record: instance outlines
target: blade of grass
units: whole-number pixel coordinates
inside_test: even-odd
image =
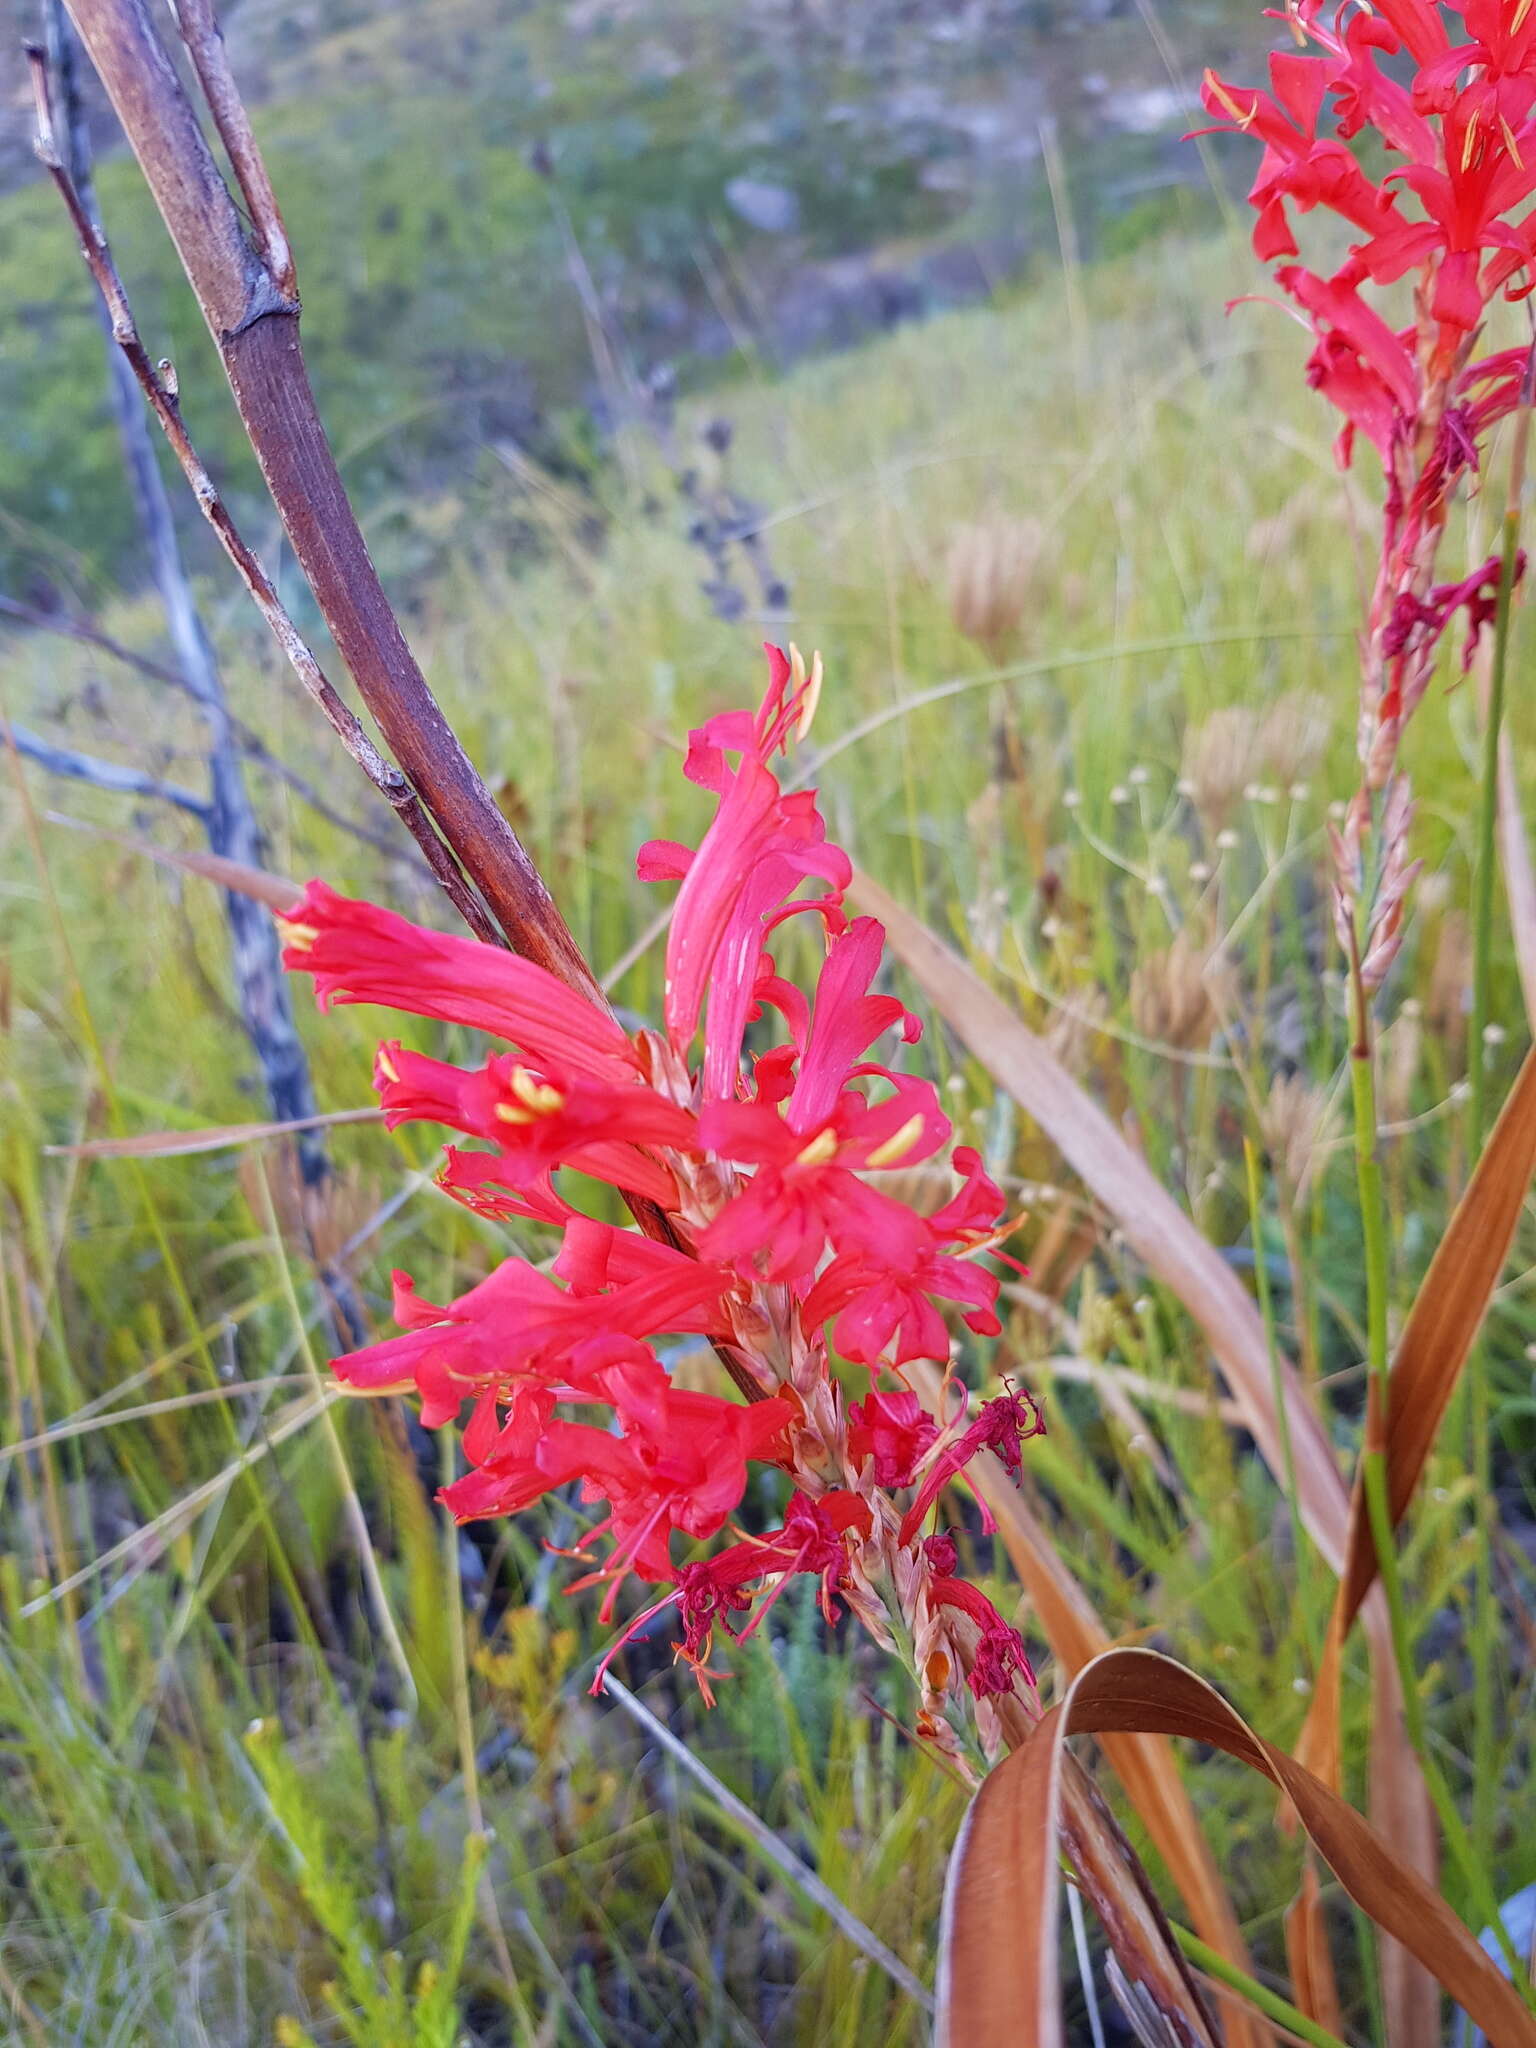
[[[707,1794],[714,1804],[730,1819],[738,1833],[830,1919],[837,1929],[925,2011],[933,2011],[933,1997],[901,1960],[836,1897],[815,1872],[800,1860],[763,1821],[718,1779],[692,1750],[624,1685],[609,1673],[603,1677],[604,1690]]]

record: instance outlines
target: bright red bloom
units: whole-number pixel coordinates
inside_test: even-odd
[[[924,1161],[942,1146],[952,1130],[930,1083],[859,1061],[873,1038],[898,1023],[910,1039],[908,1014],[897,1000],[866,993],[879,963],[884,931],[874,919],[861,918],[831,942],[793,1083],[784,1094],[788,1077],[784,1058],[772,1054],[763,1062],[769,1089],[752,1101],[708,1102],[700,1115],[700,1141],[719,1156],[758,1169],[746,1187],[720,1211],[699,1240],[706,1255],[773,1279],[793,1279],[811,1273],[827,1243],[902,1262],[922,1253],[925,1227],[906,1207],[863,1183],[858,1172]],[[891,1095],[874,1105],[848,1081],[873,1074],[889,1080]]]
[[[546,1059],[535,1069],[506,1054],[492,1055],[479,1069],[465,1070],[387,1041],[379,1048],[374,1079],[390,1129],[411,1120],[436,1122],[495,1143],[504,1173],[513,1186],[521,1186],[564,1164],[666,1206],[676,1206],[677,1190],[670,1170],[636,1147],[691,1149],[696,1137],[695,1117],[649,1090],[637,1077],[617,1082],[582,1073]]]
[[[835,1618],[834,1593],[847,1567],[849,1537],[867,1537],[874,1523],[868,1505],[854,1493],[836,1489],[815,1499],[798,1492],[790,1497],[782,1528],[761,1537],[747,1537],[703,1559],[684,1564],[676,1574],[676,1591],[639,1613],[600,1663],[590,1691],[601,1693],[607,1667],[615,1653],[669,1606],[677,1605],[684,1637],[672,1647],[692,1668],[707,1705],[713,1703],[708,1664],[717,1622],[738,1642],[751,1635],[795,1574],[815,1574],[822,1580],[819,1602],[829,1624]],[[732,1630],[729,1616],[751,1613],[753,1588],[770,1579],[777,1581],[772,1592],[742,1629]]]
[[[767,764],[814,709],[815,678],[792,690],[792,666],[780,650],[769,646],[770,686],[756,715],[736,711],[716,717],[691,734],[684,771],[690,780],[718,794],[717,813],[696,852],[669,841],[651,841],[639,853],[638,872],[646,880],[682,878],[667,938],[665,1015],[669,1037],[680,1054],[691,1044],[708,996],[703,1087],[705,1099],[729,1099],[736,1091],[742,1039],[758,981],[767,919],[809,875],[840,893],[851,881],[851,866],[843,850],[828,844],[812,790],[785,795]],[[726,757],[740,754],[734,770]]]
[[[378,906],[343,898],[318,879],[309,883],[297,905],[281,919],[286,967],[313,975],[322,1009],[337,1004],[370,1003],[463,1025],[509,1041],[538,1061],[555,1061],[566,1069],[617,1080],[638,1066],[637,1053],[616,1022],[544,969],[493,945],[424,928]]]
[[[848,1450],[855,1468],[871,1461],[875,1484],[883,1489],[900,1489],[912,1483],[915,1466],[938,1439],[939,1431],[915,1395],[907,1390],[888,1393],[875,1390],[862,1402],[849,1405]]]
[[[925,1503],[982,1441],[1017,1447],[1019,1402],[987,1403],[969,1429],[938,1430],[909,1392],[873,1392],[846,1412],[828,1371],[827,1323],[848,1356],[878,1367],[950,1348],[937,1298],[958,1303],[971,1330],[995,1334],[998,1279],[978,1258],[993,1254],[1002,1198],[971,1149],[955,1151],[961,1189],[927,1217],[863,1177],[933,1158],[953,1136],[931,1083],[868,1056],[885,1032],[913,1045],[921,1027],[895,996],[874,992],[885,936],[876,921],[844,916],[847,856],[828,844],[813,793],[785,794],[768,764],[808,723],[821,676],[771,650],[769,691],[758,711],[715,718],[692,736],[687,772],[719,799],[698,853],[657,842],[642,854],[642,873],[681,877],[668,953],[667,1046],[648,1033],[632,1042],[602,1007],[497,947],[449,938],[312,884],[287,926],[289,965],[314,974],[321,1002],[375,1001],[494,1034],[510,1045],[464,1068],[387,1041],[375,1074],[388,1125],[429,1120],[474,1139],[480,1149],[448,1146],[439,1184],[482,1217],[547,1225],[562,1241],[548,1269],[512,1257],[459,1299],[439,1307],[395,1275],[398,1335],[335,1362],[340,1378],[373,1391],[415,1384],[429,1427],[461,1415],[467,1472],[441,1496],[459,1520],[516,1512],[567,1486],[607,1508],[593,1535],[612,1546],[572,1588],[603,1583],[605,1622],[631,1573],[666,1587],[601,1662],[672,1605],[705,1699],[714,1629],[748,1637],[795,1577],[813,1576],[829,1624],[841,1595],[884,1637],[879,1606],[894,1602],[925,1642],[923,1728],[940,1744],[953,1737],[937,1703],[962,1668],[929,1585],[952,1578],[956,1547],[947,1536],[915,1541],[893,1570],[894,1508],[876,1490],[920,1484]],[[781,1527],[674,1565],[672,1536],[707,1543],[742,1502],[754,1462],[785,1469],[794,1483]],[[746,1404],[694,1391],[670,1378],[652,1344],[664,1334],[709,1338],[749,1397]],[[647,1235],[581,1214],[554,1182],[566,1167],[644,1200]],[[781,923],[813,917],[828,946],[812,998],[782,975],[766,945]],[[981,1615],[964,1659],[979,1698],[1019,1676],[1016,1638]],[[754,1058],[750,1092],[740,1073],[745,1026],[773,1009],[789,1039]],[[702,1013],[702,1071],[688,1067]]]
[[[981,1245],[989,1242],[1003,1207],[1002,1193],[986,1174],[974,1148],[956,1147],[954,1167],[966,1177],[958,1194],[925,1221],[925,1235],[915,1247],[905,1239],[887,1249],[841,1253],[826,1265],[802,1305],[802,1321],[815,1326],[835,1318],[831,1341],[844,1358],[873,1367],[883,1363],[897,1368],[916,1358],[943,1360],[949,1355],[949,1334],[934,1297],[969,1304],[962,1320],[975,1334],[995,1336],[1001,1328],[994,1309],[1000,1285],[997,1276],[971,1258],[956,1257],[945,1245]]]
[[[409,1331],[335,1360],[338,1377],[360,1388],[390,1387],[414,1380],[423,1401],[423,1423],[433,1428],[454,1417],[467,1397],[532,1376],[560,1385],[578,1385],[609,1358],[604,1348],[614,1337],[637,1343],[663,1332],[725,1335],[729,1327],[720,1308],[727,1278],[720,1270],[659,1245],[648,1245],[650,1272],[599,1294],[569,1292],[522,1259],[506,1259],[486,1280],[444,1308],[418,1298],[408,1275],[395,1274],[395,1316]]]
[[[662,1372],[627,1363],[610,1372],[608,1389],[623,1423],[623,1434],[558,1419],[546,1420],[532,1443],[520,1428],[505,1446],[500,1438],[480,1468],[442,1490],[442,1499],[459,1521],[519,1511],[554,1489],[580,1480],[583,1500],[607,1500],[610,1512],[588,1540],[611,1534],[615,1549],[596,1577],[611,1582],[603,1619],[608,1619],[622,1579],[630,1571],[651,1582],[673,1578],[669,1541],[674,1529],[701,1540],[717,1533],[746,1490],[748,1461],[780,1459],[794,1406],[782,1397],[744,1405],[675,1388]]]

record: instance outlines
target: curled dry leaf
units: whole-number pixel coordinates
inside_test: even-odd
[[[1251,1962],[1229,1894],[1201,1829],[1169,1744],[1153,1734],[1105,1734],[1102,1745],[1201,1938],[1243,1971],[1251,1973]],[[1113,1646],[1108,1630],[1000,1461],[988,1450],[972,1461],[967,1475],[996,1518],[1000,1536],[1053,1655],[1070,1678]],[[1229,2048],[1256,2048],[1273,2038],[1263,2021],[1244,2009],[1223,2013]],[[911,1384],[932,1413],[940,1410],[941,1382],[937,1369],[918,1360],[905,1368]]]
[[[1362,1817],[1291,1757],[1260,1737],[1214,1689],[1178,1663],[1146,1650],[1118,1649],[1093,1660],[1073,1681],[1064,1699],[987,1778],[969,1811],[948,1875],[938,1984],[938,2048],[1057,2048],[1063,2040],[1057,1958],[1059,1903],[1057,1846],[1071,1734],[1135,1733],[1183,1736],[1223,1751],[1267,1778],[1289,1798],[1315,1848],[1362,1910],[1406,1948],[1482,2030],[1493,2048],[1536,2048],[1536,2021],[1464,1925]],[[1198,2011],[1186,2021],[1193,2041],[1203,2038]]]
[[[1397,1346],[1390,1371],[1384,1439],[1390,1511],[1395,1526],[1408,1507],[1508,1255],[1536,1163],[1536,1053],[1527,1056],[1422,1281]],[[1347,1557],[1329,1627],[1322,1667],[1299,1753],[1332,1783],[1337,1782],[1339,1672],[1344,1640],[1378,1574],[1378,1561],[1364,1501],[1362,1480],[1357,1477],[1351,1503]]]

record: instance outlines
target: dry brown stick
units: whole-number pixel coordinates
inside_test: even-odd
[[[178,30],[189,53],[260,242],[266,267],[280,295],[294,297],[297,286],[293,257],[278,203],[230,68],[222,33],[209,0],[170,0]]]
[[[314,698],[349,754],[396,811],[460,915],[483,940],[498,942],[496,929],[425,812],[417,794],[400,770],[385,760],[326,676],[286,611],[266,570],[238,531],[185,427],[168,364],[154,365],[144,347],[105,236],[94,226],[64,165],[54,130],[45,55],[37,46],[27,46],[38,119],[37,153],[62,197],[110,320],[113,337],[132,369],[169,442],[203,512],[306,691]]]
[[[219,352],[245,429],[295,552],[345,664],[400,766],[511,944],[599,1004],[602,997],[542,878],[449,727],[401,633],[366,548],[318,415],[301,352],[291,270],[274,269],[250,241],[181,83],[151,22],[146,0],[68,0],[70,11],[128,137],[180,256]],[[204,37],[201,60],[214,67],[219,122],[247,159],[242,185],[255,178],[256,151],[226,67]],[[187,27],[196,43],[205,8],[193,8]],[[259,197],[260,232],[269,239],[273,228]]]
[[[39,101],[40,155],[61,191],[125,352],[205,512],[288,658],[346,746],[399,812],[455,905],[479,938],[496,943],[500,935],[607,1013],[612,1009],[534,864],[467,757],[421,674],[376,575],[320,421],[300,349],[292,269],[274,271],[252,246],[174,69],[140,0],[65,0],[175,243],[221,358],[248,438],[342,659],[405,774],[385,764],[321,672],[255,557],[241,540],[185,432],[173,383],[152,364],[137,333],[104,237],[83,213],[52,141],[45,66],[32,59]],[[205,39],[201,56],[216,72],[221,134],[238,133],[242,150],[260,162],[221,50],[212,57]],[[693,1252],[653,1201],[625,1196],[638,1225],[650,1238]],[[764,1399],[764,1390],[723,1343],[716,1354],[747,1400]],[[194,4],[192,34],[211,15]]]

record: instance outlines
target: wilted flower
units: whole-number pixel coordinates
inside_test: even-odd
[[[1031,1702],[1033,1680],[1021,1642],[980,1593],[954,1579],[953,1545],[928,1549],[921,1526],[938,1496],[985,1446],[1017,1471],[1021,1441],[1044,1427],[1037,1406],[1021,1392],[982,1404],[971,1421],[952,1381],[944,1426],[878,1377],[918,1358],[948,1363],[952,1339],[940,1304],[953,1303],[972,1332],[995,1335],[1002,1195],[970,1148],[953,1150],[958,1187],[939,1207],[916,1208],[864,1176],[939,1160],[954,1137],[933,1085],[892,1064],[921,1028],[895,997],[875,992],[885,935],[874,919],[845,917],[848,856],[828,842],[813,791],[785,794],[769,763],[809,724],[822,672],[770,649],[771,684],[758,710],[714,717],[691,736],[685,772],[717,800],[698,850],[654,841],[639,856],[642,876],[680,878],[668,939],[664,1032],[625,1033],[611,1016],[535,965],[473,940],[446,937],[312,883],[286,923],[288,965],[315,975],[322,1003],[373,1001],[485,1031],[507,1045],[467,1069],[385,1042],[375,1072],[387,1122],[435,1121],[475,1142],[448,1150],[440,1185],[480,1214],[539,1222],[562,1237],[550,1271],[511,1257],[457,1300],[436,1306],[396,1274],[397,1335],[336,1361],[338,1376],[361,1389],[416,1387],[429,1427],[468,1413],[462,1444],[471,1469],[442,1493],[459,1519],[513,1513],[568,1485],[607,1510],[586,1541],[611,1544],[582,1584],[605,1583],[604,1620],[631,1575],[665,1590],[619,1640],[668,1607],[679,1616],[678,1650],[709,1695],[716,1633],[748,1635],[795,1574],[814,1575],[828,1619],[844,1601],[884,1644],[911,1643],[926,1735],[963,1758],[955,1708],[968,1694],[987,1744],[998,1739],[997,1698]],[[753,1465],[779,1468],[794,1486],[781,1528],[687,1558],[675,1546],[717,1537],[743,1502]],[[565,1167],[621,1189],[656,1226],[650,1237],[581,1214],[555,1185]],[[655,1346],[666,1335],[707,1339],[748,1398],[731,1400],[668,1373]],[[810,919],[824,938],[824,960],[810,994],[780,974],[768,942],[788,918]],[[867,1395],[850,1401],[830,1368],[831,1351],[870,1374]],[[785,1038],[743,1062],[748,1023],[778,1017]]]

